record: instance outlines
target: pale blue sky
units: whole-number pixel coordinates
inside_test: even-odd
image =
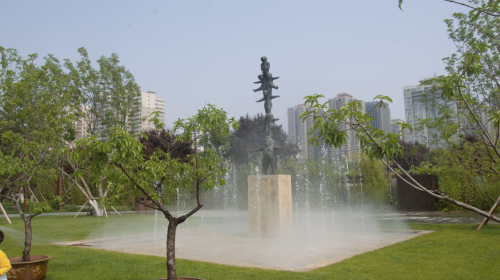
[[[273,100],[273,113],[287,129],[286,109],[302,102],[304,96],[318,92],[330,98],[339,93],[347,92],[359,99],[370,101],[378,94],[389,95],[395,102],[390,105],[392,118],[404,118],[403,86],[416,85],[422,78],[445,73],[442,59],[455,51],[453,43],[448,39],[444,20],[456,12],[469,10],[440,0],[404,0],[403,11],[398,9],[397,0],[301,1],[214,1],[204,0],[182,1],[0,1],[0,46],[17,49],[24,56],[30,53],[37,53],[41,56],[51,53],[60,59],[79,60],[77,49],[85,46],[94,62],[102,55],[118,54],[122,63],[132,72],[144,91],[153,91],[166,100],[166,123],[170,127],[175,119],[191,116],[207,102],[223,108],[232,116],[264,112],[263,103],[254,103],[263,96],[261,92],[253,93],[260,70],[260,57],[266,55],[271,64],[270,73],[281,78],[274,82],[280,88],[272,93],[282,96]]]

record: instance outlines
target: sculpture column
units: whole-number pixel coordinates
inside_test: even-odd
[[[258,131],[265,131],[264,146],[253,151],[263,151],[262,168],[261,176],[250,175],[248,179],[249,236],[255,238],[273,238],[282,235],[286,232],[291,230],[292,226],[292,210],[291,179],[291,175],[277,175],[277,158],[275,151],[281,149],[272,138],[274,129],[281,129],[281,125],[276,125],[275,121],[280,120],[273,117],[272,110],[272,99],[280,96],[272,96],[272,89],[279,89],[274,85],[273,80],[280,78],[272,76],[269,72],[270,64],[265,56],[261,58],[262,63],[261,68],[262,74],[258,75],[260,81],[256,82],[261,84],[260,88],[254,90],[254,92],[263,91],[263,98],[255,102],[264,102],[265,116],[261,121],[262,126]],[[271,167],[271,175],[267,175],[269,167]]]
[[[249,222],[249,235],[253,238],[275,238],[291,230],[292,226],[292,208],[291,185],[291,175],[263,175],[259,178],[258,176],[252,175],[248,176]]]

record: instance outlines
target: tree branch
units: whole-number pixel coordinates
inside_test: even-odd
[[[495,146],[493,141],[489,133],[477,116],[470,106],[460,88],[457,84],[458,91],[464,103],[469,111],[469,112],[480,126],[490,145],[493,149],[497,155],[499,158],[500,156],[500,152],[496,146]]]
[[[425,192],[435,197],[452,203],[458,206],[475,212],[481,215],[489,218],[495,221],[500,222],[500,218],[499,218],[477,208],[467,204],[463,203],[452,198],[439,190],[435,190],[431,191],[427,189],[422,186],[411,176],[392,158],[392,161],[402,172],[405,175],[415,184],[408,184],[415,188]],[[382,146],[378,142],[369,132],[359,121],[356,116],[352,116],[357,124],[354,125],[360,126],[363,129],[363,133],[369,137],[371,141],[375,144],[380,151],[383,152]],[[383,160],[383,162],[390,170],[394,172],[392,168],[388,163]],[[403,180],[406,180],[398,173],[394,173]],[[407,183],[409,181],[404,181]],[[327,115],[323,113],[326,116]]]
[[[123,166],[119,163],[117,166],[120,168],[125,175],[141,192],[158,207],[158,210],[162,211],[166,217],[169,221],[174,218],[169,212],[168,210],[163,208],[161,204],[154,200],[152,198],[146,191],[143,187],[138,184],[126,171]]]
[[[178,218],[179,220],[179,224],[183,222],[188,218],[198,211],[200,209],[204,206],[202,205],[198,205],[197,207],[192,210],[188,213]]]
[[[19,204],[18,200],[21,193],[21,192],[17,194],[12,196],[13,197],[9,197],[2,195],[0,195],[0,196],[10,200],[13,202],[21,218],[22,218],[26,223],[27,219],[25,215],[21,209],[19,205]],[[15,197],[18,197],[18,199],[15,199]]]
[[[447,2],[453,3],[464,6],[483,13],[490,15],[494,17],[499,17],[500,15],[496,14],[493,14],[485,10],[471,6],[466,4],[451,0],[443,0]]]
[[[160,211],[162,211],[162,210],[153,205],[142,202],[140,200],[136,201],[136,202],[144,206]]]
[[[95,199],[87,194],[84,189],[80,186],[76,180],[72,178],[69,174],[65,172],[62,168],[58,167],[56,168],[59,170],[66,176],[79,188],[82,193],[86,198],[88,200]]]

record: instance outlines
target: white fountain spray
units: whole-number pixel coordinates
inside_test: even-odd
[[[360,188],[361,202],[360,221],[362,225],[362,229],[364,233],[365,231],[365,226],[364,207],[364,196],[362,171],[361,170],[361,153],[359,153],[358,156],[358,169]]]

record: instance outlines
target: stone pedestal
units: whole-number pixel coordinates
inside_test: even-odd
[[[248,200],[249,222],[249,235],[253,238],[273,238],[278,236],[291,230],[292,226],[292,206],[291,183],[291,175],[261,175],[260,179],[256,176],[252,175],[248,177]]]

